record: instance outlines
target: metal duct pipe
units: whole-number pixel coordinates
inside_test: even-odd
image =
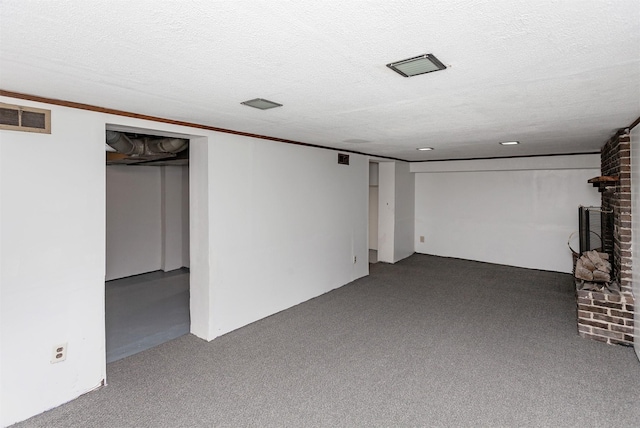
[[[177,153],[182,151],[186,149],[188,145],[188,140],[175,138],[164,138],[160,139],[147,139],[147,150],[153,153]]]
[[[125,134],[119,132],[113,131],[106,131],[106,143],[120,153],[128,155],[140,155],[144,153],[144,143],[139,140],[132,140],[128,138]]]
[[[185,150],[188,146],[188,140],[175,138],[160,138],[156,139],[147,137],[141,138],[130,138],[123,133],[115,131],[106,131],[106,143],[118,152],[126,155],[135,156],[153,156],[170,154],[174,154]]]

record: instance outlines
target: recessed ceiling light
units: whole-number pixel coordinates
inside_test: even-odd
[[[386,66],[405,77],[410,77],[435,71],[446,69],[446,66],[441,62],[432,54],[425,54],[412,58],[403,60],[388,64]]]
[[[423,148],[417,148],[418,151],[429,151],[434,150],[433,148],[429,147],[425,147]]]
[[[256,108],[263,110],[269,109],[282,106],[282,104],[277,103],[267,100],[259,98],[255,98],[257,99],[248,100],[250,101],[241,102],[241,104]]]
[[[498,144],[503,145],[517,145],[521,143],[518,141],[507,141],[505,142],[501,142]]]

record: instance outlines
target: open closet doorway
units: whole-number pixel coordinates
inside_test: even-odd
[[[378,184],[378,163],[374,162],[370,162],[369,165],[369,263],[378,263],[378,231],[379,227],[378,220],[379,189]]]
[[[106,359],[109,363],[145,350],[188,333],[190,329],[189,297],[190,293],[189,214],[189,139],[157,134],[151,131],[107,127],[106,136],[107,163],[106,172],[106,251],[105,306]]]

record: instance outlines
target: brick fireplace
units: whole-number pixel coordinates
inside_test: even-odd
[[[605,288],[601,291],[593,291],[577,289],[578,317],[578,331],[580,336],[608,343],[632,346],[634,341],[634,297],[632,293],[631,216],[631,155],[630,138],[628,133],[619,133],[608,141],[601,150],[601,173],[604,180],[600,181],[602,200],[602,210],[613,212],[613,223],[603,223],[603,244],[612,254],[612,282],[619,284],[619,291]]]

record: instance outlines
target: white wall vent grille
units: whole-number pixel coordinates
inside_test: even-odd
[[[0,129],[29,132],[44,133],[51,134],[51,111],[49,110],[21,106],[2,103],[0,103]]]

